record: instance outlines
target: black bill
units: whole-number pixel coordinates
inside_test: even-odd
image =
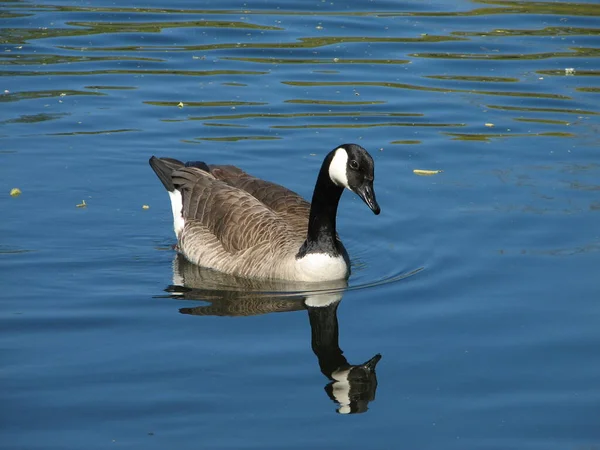
[[[374,213],[376,216],[381,212],[380,208],[376,200],[372,182],[365,182],[362,186],[355,191],[357,195],[361,198]]]

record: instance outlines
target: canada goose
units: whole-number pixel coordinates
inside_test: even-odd
[[[311,204],[295,193],[282,186],[251,176],[235,166],[223,165],[210,165],[197,161],[185,163],[174,159],[151,157],[149,163],[169,193],[171,200],[175,231],[178,241],[178,250],[192,263],[242,277],[268,279],[279,279],[311,282],[344,279],[351,274],[348,255],[336,232],[336,216],[339,200],[344,188],[354,191],[376,215],[380,212],[373,189],[374,161],[365,149],[355,144],[345,144],[333,150],[325,157],[316,182]]]

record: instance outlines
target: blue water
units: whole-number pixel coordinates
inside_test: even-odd
[[[114,2],[0,2],[0,387],[0,447],[8,449],[202,448],[451,449],[588,449],[600,446],[599,282],[600,250],[600,107],[600,6],[595,2],[448,1],[428,2],[161,2],[157,0],[124,7]],[[309,198],[324,154],[344,142],[356,142],[371,151],[376,163],[375,191],[383,214],[375,217],[355,195],[343,194],[337,228],[352,259],[353,272],[346,292],[323,295],[258,295],[254,288],[177,262],[168,196],[146,162],[151,155],[236,164],[252,174],[283,184]],[[352,384],[353,403],[343,404],[344,384],[332,381],[332,368],[357,366],[381,353],[375,376]],[[414,169],[444,171],[432,176],[418,176]]]

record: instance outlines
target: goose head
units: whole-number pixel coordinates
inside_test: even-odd
[[[358,195],[377,216],[380,212],[380,208],[377,202],[373,188],[374,174],[374,161],[370,154],[361,146],[354,144],[345,144],[332,151],[332,159],[330,160],[328,173],[331,180],[334,184],[340,187],[346,188]]]

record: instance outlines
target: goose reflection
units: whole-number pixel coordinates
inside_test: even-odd
[[[337,404],[337,412],[343,414],[363,413],[367,411],[369,402],[374,400],[377,386],[376,366],[382,356],[378,354],[362,364],[354,365],[348,362],[339,346],[339,331],[337,311],[347,284],[345,280],[331,282],[306,284],[298,282],[253,280],[240,278],[203,268],[190,263],[180,255],[176,255],[173,265],[173,284],[165,290],[174,298],[201,301],[206,304],[200,306],[180,308],[182,314],[202,316],[249,316],[265,314],[307,310],[311,329],[311,346],[318,360],[320,370],[330,381],[325,387],[326,394]]]

